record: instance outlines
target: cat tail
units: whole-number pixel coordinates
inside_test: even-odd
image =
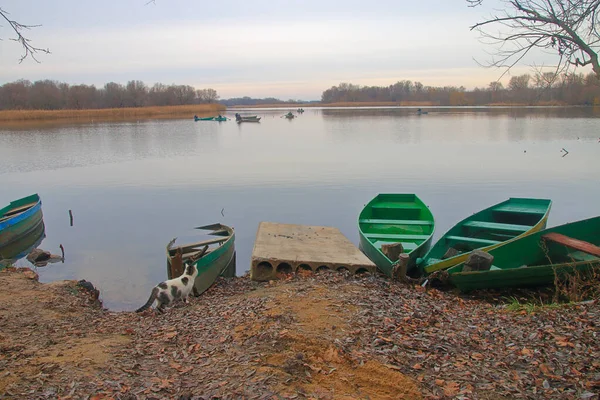
[[[159,291],[159,287],[154,287],[148,300],[145,304],[136,310],[135,312],[140,312],[144,311],[149,308],[150,308],[156,299]]]

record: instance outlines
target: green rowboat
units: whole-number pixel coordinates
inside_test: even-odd
[[[391,278],[395,261],[390,260],[382,251],[382,245],[397,243],[401,243],[404,253],[408,254],[410,258],[408,269],[414,267],[416,259],[423,256],[429,248],[434,230],[434,218],[428,207],[414,194],[379,194],[367,204],[361,212],[358,219],[359,237],[359,247],[377,266],[383,272]]]
[[[545,228],[552,201],[545,199],[521,198],[511,198],[502,202],[478,212],[461,221],[444,234],[425,256],[422,260],[417,261],[418,267],[428,274],[438,270],[446,269],[465,261],[471,251],[478,249],[487,251],[518,238]]]
[[[0,253],[4,247],[26,235],[36,228],[42,220],[41,200],[37,193],[29,196],[13,201],[7,206],[0,210]]]
[[[227,121],[228,119],[227,117],[219,116],[214,118],[214,121],[220,121],[218,122]]]
[[[448,270],[450,281],[462,291],[477,289],[548,285],[553,283],[556,275],[568,274],[577,271],[584,273],[595,265],[600,267],[600,220],[600,216],[551,228],[531,234],[487,252],[494,257],[490,270],[463,272],[464,263],[458,264]]]
[[[195,116],[194,119],[196,122],[199,121],[211,121],[215,119],[215,117],[204,117],[202,118]]]
[[[230,277],[235,276],[235,270],[236,258],[234,240],[235,242],[235,234],[233,229],[219,223],[196,228],[196,229],[211,230],[208,234],[220,237],[191,244],[178,246],[174,246],[176,238],[171,241],[167,246],[167,270],[168,278],[171,279],[180,276],[183,272],[183,266],[186,261],[207,247],[206,252],[194,263],[198,270],[198,275],[194,284],[194,291],[197,296],[207,290],[215,281],[219,276]]]

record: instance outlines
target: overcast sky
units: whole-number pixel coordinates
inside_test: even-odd
[[[470,88],[486,86],[501,75],[501,71],[479,67],[474,59],[484,61],[492,49],[482,44],[476,32],[470,32],[469,27],[500,6],[497,0],[486,0],[485,7],[469,8],[464,0],[223,0],[210,2],[186,0],[156,0],[154,4],[146,4],[146,0],[0,0],[0,7],[21,23],[43,25],[26,32],[33,45],[50,49],[51,55],[38,55],[39,64],[29,58],[19,65],[22,50],[18,44],[5,39],[15,36],[3,23],[0,32],[0,84],[20,79],[53,79],[73,84],[94,84],[100,87],[110,81],[122,83],[135,79],[150,85],[156,82],[193,85],[197,88],[215,88],[222,98],[244,96],[310,100],[319,98],[325,89],[343,82],[365,85],[387,85],[406,79],[436,86],[453,85]],[[525,67],[514,72],[527,72]]]

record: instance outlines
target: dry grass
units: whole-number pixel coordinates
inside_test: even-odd
[[[194,115],[207,116],[224,111],[226,107],[220,104],[202,104],[198,105],[165,106],[130,108],[96,109],[74,110],[10,110],[0,111],[0,123],[5,122],[24,122],[58,120],[114,120],[148,118],[168,118],[191,117]]]
[[[564,268],[559,271],[555,271],[555,280],[554,285],[555,289],[554,300],[556,302],[564,301],[571,302],[579,302],[589,300],[596,300],[600,299],[600,264],[590,266],[588,270],[582,271],[573,264],[570,269]]]

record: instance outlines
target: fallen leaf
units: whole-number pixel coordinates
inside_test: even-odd
[[[460,388],[459,384],[453,381],[449,381],[444,387],[444,395],[449,396],[447,397],[452,397],[459,393]]]
[[[167,339],[171,339],[177,336],[178,334],[178,332],[176,331],[171,331],[173,332],[169,332],[165,334],[165,338]]]

